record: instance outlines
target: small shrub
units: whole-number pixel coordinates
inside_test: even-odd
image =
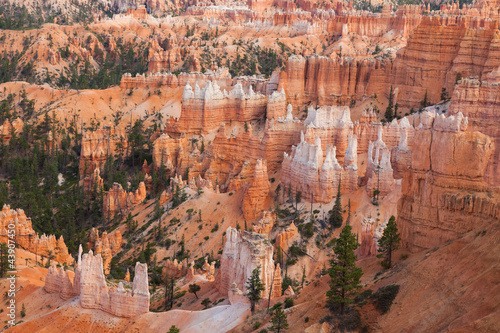
[[[363,301],[372,296],[373,292],[371,289],[366,289],[368,290],[365,290],[358,295],[359,296],[355,298],[355,302],[358,303]]]
[[[294,305],[294,300],[291,298],[286,298],[285,301],[284,306],[285,310],[287,308],[293,307]]]
[[[261,322],[257,321],[256,321],[253,326],[253,330],[257,330],[262,324]]]
[[[304,322],[307,323],[309,322],[309,317],[305,317]]]
[[[331,322],[333,320],[333,316],[331,315],[327,315],[323,317],[319,320],[320,325],[321,324],[327,322]]]
[[[280,307],[282,307],[283,304],[280,302],[277,303],[271,307],[270,312],[271,315],[275,312],[273,311]]]
[[[376,293],[372,296],[375,300],[375,307],[383,314],[388,312],[393,302],[399,291],[399,285],[389,285],[378,289]]]
[[[401,254],[400,260],[401,258],[401,260],[405,260],[410,256],[408,254]]]
[[[358,329],[361,325],[362,323],[361,315],[358,309],[351,308],[342,316],[340,316],[338,324],[338,328],[343,332],[344,331],[354,331]]]

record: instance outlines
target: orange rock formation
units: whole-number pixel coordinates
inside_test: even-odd
[[[81,307],[89,309],[98,309],[119,317],[132,317],[149,312],[150,296],[148,282],[147,265],[137,262],[135,268],[135,275],[132,287],[132,291],[124,289],[123,282],[120,282],[117,288],[108,288],[103,270],[101,254],[94,255],[92,251],[82,256],[82,249],[80,245],[78,262],[73,283],[69,278],[63,267],[58,271],[53,265],[49,270],[46,277],[44,290],[50,293],[59,293],[61,298],[68,299],[79,295]]]
[[[52,255],[52,259],[60,263],[69,265],[73,263],[73,259],[69,253],[62,236],[58,239],[53,235],[46,236],[44,233],[40,238],[33,229],[31,219],[27,217],[22,209],[10,209],[10,205],[4,205],[0,214],[0,242],[5,243],[9,243],[9,230],[11,230],[8,225],[14,225],[15,235],[15,240],[18,246],[24,249],[37,254],[37,256],[43,256],[48,258]]]
[[[105,194],[103,201],[103,208],[104,214],[107,218],[111,218],[117,213],[125,214],[126,212],[134,206],[141,203],[145,200],[146,196],[146,187],[144,182],[140,182],[138,189],[134,192],[128,192],[122,188],[121,184],[114,183],[112,188]]]
[[[456,238],[461,234],[473,229],[476,224],[485,220],[498,220],[500,210],[498,200],[488,195],[489,188],[485,180],[485,171],[495,148],[492,139],[483,133],[467,131],[468,120],[460,112],[454,117],[434,116],[431,121],[416,132],[415,141],[420,143],[413,146],[411,167],[403,179],[402,198],[398,204],[398,222],[404,244],[412,251],[434,247]]]
[[[246,192],[244,198],[242,206],[243,213],[246,220],[252,220],[260,216],[265,208],[264,206],[269,193],[270,185],[268,178],[266,161],[258,160],[255,166],[253,181],[250,187]]]

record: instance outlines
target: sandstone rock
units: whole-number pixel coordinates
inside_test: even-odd
[[[103,261],[103,265],[105,274],[109,274],[110,270],[110,264],[113,256],[120,251],[122,243],[122,236],[119,230],[115,230],[112,234],[108,235],[106,231],[102,234],[102,237],[99,237],[99,233],[96,228],[92,228],[89,238],[88,248],[94,250],[96,254],[101,254]]]
[[[124,281],[129,282],[130,282],[130,272],[128,268],[127,267],[127,271],[125,276]]]
[[[500,131],[499,127],[500,121],[494,110],[498,107],[499,103],[497,96],[500,94],[500,86],[497,85],[498,79],[491,78],[489,82],[472,79],[462,79],[457,86],[453,94],[449,109],[449,113],[453,115],[457,115],[461,113],[468,118],[468,129],[471,131],[478,131],[489,136],[494,140],[495,148],[492,158],[489,160],[485,175],[485,181],[490,185],[496,187],[500,186]]]
[[[394,173],[393,174],[395,179],[399,179],[403,178],[403,173],[411,167],[411,151],[407,145],[407,135],[405,129],[401,135],[400,142],[398,146],[394,147],[391,151],[391,164],[393,168]]]
[[[178,262],[176,258],[172,261],[173,260],[167,259],[162,270],[162,276],[164,277],[168,276],[172,278],[178,279],[185,276],[188,272],[188,263],[186,258],[182,262]]]
[[[93,175],[89,175],[84,177],[84,189],[86,193],[92,193],[93,190],[100,191],[103,187],[103,180],[100,176],[100,169],[101,168],[97,167],[94,170]]]
[[[191,266],[189,266],[189,267],[183,281],[184,284],[187,284],[192,282],[194,278],[194,268]]]
[[[494,145],[491,138],[481,133],[476,132],[464,131],[462,126],[457,126],[457,116],[448,120],[442,119],[438,120],[435,127],[433,121],[431,128],[418,130],[414,140],[420,144],[413,146],[411,167],[404,177],[402,189],[402,197],[398,204],[398,227],[401,233],[402,241],[411,251],[430,248],[457,238],[461,234],[473,229],[475,224],[488,220],[495,220],[499,218],[499,204],[494,198],[487,195],[489,189],[485,179],[486,169],[494,150]],[[451,124],[443,126],[444,121]],[[463,118],[459,123],[466,123]]]
[[[343,183],[342,188],[343,192],[355,190],[357,187],[357,167],[354,163],[347,167],[345,172],[338,162],[336,156],[336,147],[328,145],[325,159],[323,161],[323,155],[321,139],[317,137],[314,144],[307,143],[302,135],[301,141],[297,147],[292,147],[292,155],[284,154],[284,158],[282,170],[282,182],[285,188],[291,187],[293,194],[300,190],[303,200],[313,202],[329,203],[337,192],[338,184],[342,177]],[[356,140],[354,136],[351,140]]]
[[[278,286],[276,280],[273,280],[273,273],[276,270],[273,258],[273,247],[266,238],[259,234],[245,231],[239,231],[233,228],[229,227],[226,232],[226,241],[221,260],[220,272],[217,278],[217,287],[220,293],[224,295],[228,293],[231,289],[231,285],[235,283],[237,288],[245,292],[246,288],[245,284],[248,278],[256,267],[260,266],[261,278],[265,288],[261,295],[269,295],[270,286],[273,284],[273,289]],[[282,290],[280,285],[279,290]]]
[[[126,139],[125,131],[123,128],[107,127],[108,128],[99,129],[95,131],[87,131],[83,133],[81,148],[81,153],[79,167],[80,176],[93,175],[95,169],[98,168],[103,169],[107,157],[121,152],[122,156],[125,157],[125,152],[127,152],[128,143]]]
[[[271,298],[276,298],[281,296],[282,288],[282,281],[280,265],[279,263],[277,264],[273,274],[272,288],[271,293]]]
[[[294,223],[293,222],[282,231],[277,234],[275,241],[274,246],[276,249],[280,248],[284,251],[287,251],[288,249],[298,237],[299,235],[298,230]]]
[[[69,253],[62,236],[58,239],[53,235],[46,236],[44,233],[40,238],[33,229],[31,219],[27,217],[22,209],[10,209],[10,205],[4,205],[0,214],[0,242],[8,244],[9,234],[7,230],[9,224],[14,223],[15,227],[16,242],[19,247],[36,254],[48,258],[50,253],[52,255],[52,259],[60,263],[69,265],[73,263],[73,259]]]
[[[286,102],[286,95],[283,89],[279,92],[275,91],[268,97],[266,113],[266,117],[270,120],[273,119],[286,118],[288,110]],[[291,109],[291,104],[290,107]]]
[[[253,181],[250,187],[246,192],[244,198],[242,208],[244,216],[246,220],[252,220],[260,216],[264,210],[266,201],[269,194],[270,184],[269,179],[268,181],[267,165],[266,161],[257,160],[254,173]]]
[[[121,184],[114,183],[112,187],[105,195],[103,201],[103,206],[104,214],[107,218],[111,218],[117,213],[125,214],[127,211],[136,205],[142,203],[145,199],[147,194],[146,191],[146,187],[144,182],[140,182],[138,189],[134,192],[128,192],[122,188]]]
[[[252,228],[254,232],[261,234],[269,234],[271,231],[274,225],[274,223],[276,219],[276,214],[270,211],[264,211],[262,217],[258,222],[253,224]]]
[[[80,304],[83,308],[98,309],[120,317],[133,317],[137,315],[149,312],[149,307],[150,297],[148,285],[147,264],[136,263],[132,292],[125,290],[121,281],[117,289],[110,289],[106,284],[102,263],[102,259],[99,254],[95,255],[90,251],[81,258],[78,259],[81,264],[79,272],[80,290]]]
[[[289,287],[284,291],[284,295],[287,296],[291,296],[295,295],[293,288],[291,286],[287,286]]]
[[[236,84],[230,92],[221,91],[219,85],[215,82],[208,81],[203,89],[199,88],[197,83],[193,89],[189,83],[186,84],[182,98],[182,106],[181,115],[178,121],[169,123],[170,130],[177,133],[185,132],[188,133],[207,133],[211,130],[218,128],[220,123],[233,121],[246,122],[259,119],[265,114],[267,104],[267,100],[266,96],[254,92],[250,86],[247,94],[245,93],[241,84]]]
[[[361,238],[360,251],[359,249],[360,256],[371,256],[377,254],[377,245],[374,241],[374,237],[375,227],[376,226],[374,218],[364,218],[361,222],[362,229],[361,234],[360,240]]]
[[[233,282],[228,292],[228,296],[229,302],[231,305],[239,303],[249,303],[249,301],[245,294],[239,289],[236,283],[237,282]]]
[[[21,118],[18,117],[11,123],[8,119],[4,121],[4,122],[0,127],[0,136],[5,143],[8,143],[12,137],[13,133],[17,135],[22,132],[23,127],[24,123]]]

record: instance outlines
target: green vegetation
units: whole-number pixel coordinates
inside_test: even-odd
[[[196,298],[197,299],[198,299],[197,292],[202,289],[201,288],[199,285],[195,284],[190,284],[189,287],[189,292],[194,294]]]
[[[250,302],[252,315],[255,311],[255,306],[262,298],[262,292],[265,288],[263,283],[260,278],[260,271],[261,267],[259,266],[253,270],[251,275],[248,279],[246,283],[247,295],[246,295]]]
[[[375,300],[375,307],[383,314],[389,311],[392,304],[399,291],[399,285],[389,285],[384,287],[379,288],[375,294],[371,297]]]
[[[181,331],[174,325],[172,325],[167,333],[178,333]]]
[[[356,236],[351,232],[352,228],[349,224],[343,228],[339,237],[336,241],[334,247],[335,258],[330,261],[331,266],[329,271],[330,279],[330,289],[327,293],[328,304],[331,310],[337,310],[340,305],[340,313],[343,315],[345,311],[345,306],[353,303],[356,296],[361,287],[360,283],[360,279],[363,274],[362,270],[356,266],[356,262],[357,256],[353,253],[359,246],[356,240]]]
[[[271,320],[272,325],[271,325],[270,329],[272,332],[276,332],[278,333],[283,332],[289,328],[289,325],[287,321],[287,317],[282,308],[283,307],[277,307]]]
[[[390,269],[392,264],[392,253],[399,248],[399,244],[401,240],[400,233],[399,235],[394,215],[391,216],[383,233],[382,237],[378,240],[379,247],[378,252],[381,252],[376,256],[379,258],[383,257],[384,259],[381,263],[382,266],[387,269]]]
[[[343,211],[341,204],[341,182],[339,181],[337,194],[333,208],[329,212],[329,217],[330,227],[333,228],[338,228],[342,227],[343,219],[342,215]]]

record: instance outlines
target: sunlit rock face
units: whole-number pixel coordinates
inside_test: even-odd
[[[272,285],[271,299],[272,298],[281,296],[281,272],[279,266],[274,264],[273,255],[273,247],[267,239],[267,235],[244,231],[239,231],[234,228],[229,227],[226,231],[226,241],[221,260],[220,272],[217,277],[217,288],[221,294],[225,295],[231,290],[231,286],[234,282],[237,288],[245,292],[246,288],[245,284],[254,269],[260,266],[261,280],[264,283],[265,289],[262,293],[264,297],[268,296]]]
[[[495,150],[493,139],[486,135],[478,132],[473,132],[468,129],[468,118],[459,113],[455,116],[429,115],[427,120],[416,130],[415,143],[412,150],[411,166],[403,176],[402,197],[398,204],[398,226],[401,232],[403,243],[412,251],[434,247],[456,238],[461,234],[471,230],[479,223],[489,220],[496,221],[500,216],[500,206],[492,193],[487,193],[494,188],[487,183],[486,171]]]

